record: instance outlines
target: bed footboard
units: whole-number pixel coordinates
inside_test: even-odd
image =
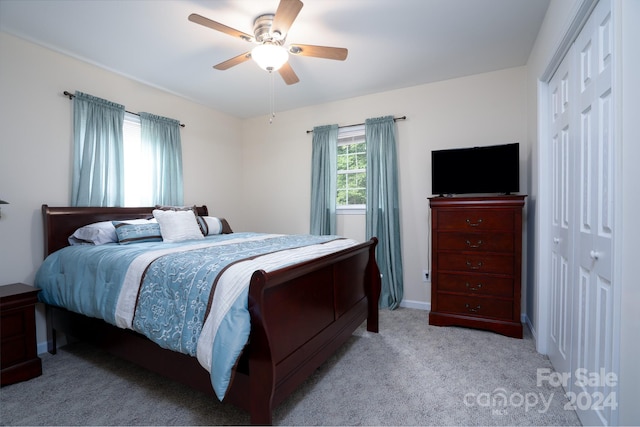
[[[339,348],[366,319],[368,331],[378,332],[378,301],[380,293],[380,275],[375,259],[375,247],[378,239],[374,239],[342,252],[270,273],[260,270],[253,274],[249,294],[249,304],[252,326],[250,339],[251,349],[247,376],[238,372],[225,399],[251,412],[251,424],[272,424],[272,409],[281,402]],[[248,386],[250,399],[246,399]]]

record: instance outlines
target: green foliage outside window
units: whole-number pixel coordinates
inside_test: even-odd
[[[338,145],[337,150],[337,206],[362,205],[366,204],[366,142]]]

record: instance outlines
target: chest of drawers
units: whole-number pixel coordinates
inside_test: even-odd
[[[471,197],[437,197],[429,199],[432,215],[432,276],[431,309],[428,324],[442,326],[463,326],[491,330],[511,337],[522,338],[521,309],[522,213],[525,195],[508,195],[503,196]]]

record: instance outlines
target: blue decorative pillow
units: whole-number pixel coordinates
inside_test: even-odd
[[[138,223],[132,224],[125,222],[113,221],[119,244],[125,244],[143,242],[154,242],[163,241],[160,228],[158,223],[154,221],[148,221],[145,223]]]

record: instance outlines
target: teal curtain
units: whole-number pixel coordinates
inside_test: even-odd
[[[385,308],[394,309],[398,307],[403,297],[403,272],[401,250],[401,240],[398,192],[398,179],[395,122],[392,116],[377,118],[367,119],[365,123],[365,132],[367,148],[367,190],[366,233],[367,240],[374,236],[379,240],[376,252],[376,258],[382,277],[382,286],[379,306]]]
[[[170,205],[183,205],[183,180],[182,157],[180,130],[180,121],[143,112],[140,115],[142,152],[144,157],[151,160],[152,168],[152,184],[151,195],[153,204]]]
[[[336,190],[338,124],[319,126],[313,128],[312,154],[311,199],[311,210],[310,233],[318,235],[331,235],[336,234]]]
[[[73,100],[73,131],[74,149],[71,202],[71,206],[122,206],[124,202],[124,171],[123,140],[124,106],[80,92],[76,91]]]

